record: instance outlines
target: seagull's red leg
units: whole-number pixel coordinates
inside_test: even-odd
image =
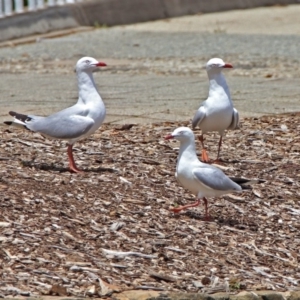
[[[200,199],[196,199],[198,200],[194,202],[194,203],[182,206],[171,208],[169,210],[175,213],[178,213],[182,210],[184,210],[191,207],[195,207],[199,205],[200,203]]]
[[[78,169],[75,163],[72,150],[73,145],[68,145],[68,149],[67,150],[69,161],[69,165],[70,171],[72,171],[76,173],[78,173],[83,172],[79,169]]]
[[[206,162],[207,163],[209,162],[209,158],[204,145],[204,141],[203,134],[199,136],[199,141],[201,142],[202,148],[201,158],[202,162]]]
[[[210,217],[208,213],[208,202],[206,198],[204,196],[203,199],[205,207],[205,220],[208,221],[210,220]]]
[[[179,213],[181,211],[191,207],[195,207],[199,205],[201,203],[201,199],[197,199],[194,203],[182,206],[171,208],[169,210],[175,213]],[[209,221],[210,220],[210,216],[208,212],[208,202],[206,198],[204,197],[202,198],[204,203],[205,209],[205,221]]]
[[[209,162],[209,158],[207,153],[205,149],[202,149],[201,158],[202,162],[208,163]]]
[[[216,160],[212,161],[215,163],[220,163],[221,161],[220,157],[219,159],[220,154],[220,150],[222,145],[222,137],[223,137],[221,134],[219,141],[218,148],[218,152]]]

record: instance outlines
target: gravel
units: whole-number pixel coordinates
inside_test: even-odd
[[[299,102],[297,98],[300,92],[299,80],[300,64],[297,46],[300,42],[300,35],[284,35],[234,34],[223,32],[212,33],[198,32],[158,32],[144,29],[140,31],[128,26],[126,27],[103,28],[54,39],[41,39],[36,43],[4,48],[0,48],[0,73],[4,75],[0,84],[0,88],[3,93],[1,102],[2,110],[0,121],[4,121],[8,111],[20,109],[24,112],[46,115],[72,104],[76,101],[77,95],[73,70],[77,59],[85,55],[93,56],[106,62],[108,66],[96,80],[101,94],[108,107],[108,115],[106,122],[124,123],[128,122],[145,123],[167,120],[172,121],[185,121],[191,117],[200,104],[207,96],[207,76],[203,67],[207,60],[215,55],[234,65],[234,69],[226,73],[234,102],[242,116],[259,116],[270,113],[292,112],[299,110]]]

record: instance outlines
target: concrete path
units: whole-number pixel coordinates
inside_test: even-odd
[[[234,10],[225,12],[205,14],[198,16],[186,16],[178,18],[169,19],[164,21],[148,22],[127,26],[125,28],[132,30],[164,32],[195,32],[214,33],[237,34],[282,35],[300,34],[299,14],[300,10],[300,4],[297,5],[262,7],[244,10]]]
[[[8,119],[7,112],[12,109],[30,113],[48,114],[74,103],[77,98],[75,75],[72,70],[78,58],[86,55],[93,56],[104,61],[110,66],[106,69],[94,75],[101,94],[107,106],[108,115],[105,122],[125,123],[152,122],[170,120],[185,121],[191,118],[199,105],[207,96],[208,83],[203,65],[210,57],[220,57],[234,65],[235,69],[226,72],[235,106],[245,116],[300,110],[300,60],[299,53],[300,35],[298,17],[300,13],[300,4],[290,6],[262,8],[192,16],[127,26],[97,29],[87,32],[51,39],[40,38],[37,43],[4,48],[0,49],[1,94],[0,105],[2,106],[0,120]]]

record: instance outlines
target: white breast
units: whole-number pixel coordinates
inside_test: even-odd
[[[210,106],[211,105],[208,105],[206,111],[206,115],[202,122],[201,121],[200,127],[203,133],[214,131],[216,131],[220,133],[221,134],[229,127],[232,121],[233,109],[232,105],[224,104],[219,103],[218,105],[214,104]]]

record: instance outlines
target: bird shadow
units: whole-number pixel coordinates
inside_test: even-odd
[[[213,216],[208,216],[208,219],[206,216],[196,212],[191,211],[187,211],[183,213],[174,213],[172,217],[175,219],[179,219],[183,216],[185,216],[191,219],[194,219],[208,223],[213,222],[215,222],[215,220]]]
[[[247,230],[254,231],[258,231],[258,225],[254,221],[247,219],[240,220],[236,218],[227,218],[219,217],[214,220],[221,226],[224,226],[233,227],[237,229],[242,231]]]
[[[54,164],[38,163],[37,163],[33,161],[21,161],[22,166],[24,167],[33,168],[37,170],[48,171],[53,171],[63,173],[75,173],[70,171],[70,169],[62,166],[58,166]],[[88,172],[101,173],[105,172],[116,173],[118,172],[118,170],[111,168],[97,167],[99,168],[86,168],[82,169],[82,173]]]
[[[37,170],[50,171],[54,171],[62,173],[67,172],[69,172],[69,169],[65,167],[59,166],[52,164],[41,163],[37,163],[34,161],[26,161],[22,160],[21,163],[23,167],[32,168],[36,169]]]
[[[258,229],[258,225],[253,221],[246,219],[248,220],[239,220],[238,218],[230,217],[225,218],[221,216],[210,216],[209,219],[206,219],[205,216],[197,212],[193,211],[188,211],[184,213],[184,215],[192,219],[196,219],[202,221],[210,222],[214,222],[221,226],[224,226],[233,227],[239,230],[246,230],[257,231]]]
[[[97,167],[99,168],[86,169],[82,169],[83,172],[97,172],[99,173],[106,172],[112,173],[116,173],[120,172],[116,169],[110,168],[101,167]]]

